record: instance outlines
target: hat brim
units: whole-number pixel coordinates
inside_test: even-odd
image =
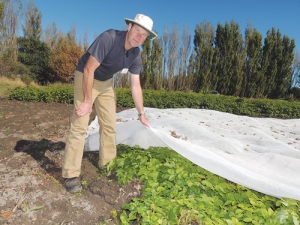
[[[130,23],[136,24],[144,29],[149,32],[149,36],[147,38],[151,40],[155,39],[157,36],[157,34],[152,31],[148,29],[142,25],[133,20],[126,18],[124,19],[127,25]]]

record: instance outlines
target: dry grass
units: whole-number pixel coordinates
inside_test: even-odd
[[[26,86],[26,84],[19,78],[12,79],[4,76],[0,76],[0,86]]]
[[[4,76],[0,76],[0,97],[4,97],[4,98],[9,95],[10,90],[11,90],[17,87],[24,87],[28,85],[20,79],[22,78],[17,77],[15,78],[9,78]],[[31,81],[30,86],[39,87],[44,87],[34,82],[32,82]],[[63,85],[67,85],[59,82],[55,83],[50,85],[59,85],[57,86]]]
[[[17,87],[23,87],[28,86],[19,78],[12,79],[4,76],[0,76],[0,97],[4,97],[8,94],[9,90],[9,89],[13,89]],[[39,86],[36,83],[32,82],[30,85]]]

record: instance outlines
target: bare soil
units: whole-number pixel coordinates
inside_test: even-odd
[[[97,168],[98,152],[85,152],[82,163],[81,180],[84,186],[81,194],[71,194],[65,191],[63,178],[61,176],[61,170],[63,161],[65,142],[69,128],[69,116],[74,105],[55,103],[28,102],[0,99],[0,224],[72,224],[76,225],[101,224],[116,224],[115,216],[110,211],[118,210],[133,197],[138,197],[140,193],[140,184],[133,182],[123,186],[119,186],[115,174],[106,175]],[[90,122],[95,117],[93,111]],[[118,107],[117,112],[124,110]]]

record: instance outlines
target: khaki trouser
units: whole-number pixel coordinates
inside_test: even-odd
[[[104,81],[94,80],[92,95],[93,103],[94,103],[100,127],[99,131],[100,135],[100,140],[99,159],[98,166],[102,167],[116,157],[116,141],[115,137],[116,131],[116,97],[111,78],[110,80]],[[64,163],[62,171],[62,176],[65,178],[79,177],[81,170],[81,165],[83,154],[84,145],[90,114],[78,118],[75,113],[75,109],[79,106],[84,99],[82,85],[83,73],[75,71],[74,88],[74,108],[71,120],[71,128],[67,139],[65,151]]]

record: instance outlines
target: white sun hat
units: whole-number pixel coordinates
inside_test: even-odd
[[[141,14],[137,14],[134,20],[127,18],[125,18],[126,25],[127,24],[132,23],[136,24],[149,32],[149,34],[148,38],[151,40],[155,39],[157,36],[157,34],[152,31],[153,23],[152,19],[145,15]]]

